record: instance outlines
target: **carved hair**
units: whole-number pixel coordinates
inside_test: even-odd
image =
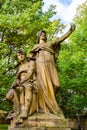
[[[39,30],[41,31],[37,32],[36,37],[37,35],[37,43],[39,43],[40,37],[43,32],[46,36],[46,32],[43,30]],[[47,40],[47,36],[45,40],[46,42]]]
[[[16,58],[17,60],[17,55],[18,53],[25,56],[26,58],[26,53],[22,50],[17,50],[16,53]]]
[[[17,50],[16,52],[16,56],[18,52],[19,53],[25,55],[26,55],[24,51],[20,50]]]

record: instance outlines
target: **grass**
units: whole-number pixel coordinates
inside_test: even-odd
[[[0,130],[8,130],[8,124],[0,124]]]

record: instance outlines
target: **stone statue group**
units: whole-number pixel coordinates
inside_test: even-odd
[[[60,86],[60,85],[56,68],[55,67],[55,61],[58,53],[58,49],[60,45],[60,43],[66,39],[75,29],[75,25],[73,24],[68,31],[68,32],[59,38],[56,38],[55,40],[48,42],[47,43],[47,39],[46,32],[42,30],[37,33],[37,40],[38,38],[37,44],[34,45],[30,53],[28,58],[26,58],[26,54],[22,51],[20,50],[16,51],[16,56],[19,63],[17,67],[16,76],[16,78],[7,94],[6,93],[6,98],[13,103],[13,109],[10,113],[7,118],[11,119],[15,117],[17,118],[19,122],[22,122],[20,121],[29,117],[27,116],[31,116],[35,113],[44,113],[46,114],[51,113],[59,116],[60,117],[64,118],[63,114],[57,103],[55,98],[55,94],[58,89]]]

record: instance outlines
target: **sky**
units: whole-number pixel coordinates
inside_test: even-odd
[[[57,11],[57,15],[56,15],[52,18],[55,19],[60,18],[63,23],[68,24],[73,22],[73,19],[76,13],[76,7],[77,9],[78,5],[81,5],[84,1],[85,3],[85,0],[43,0],[45,4],[43,8],[44,12],[45,11],[50,7],[48,6],[52,4],[57,6],[56,7],[55,11]]]

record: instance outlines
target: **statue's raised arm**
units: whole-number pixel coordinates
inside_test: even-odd
[[[70,36],[75,29],[76,27],[76,25],[72,23],[69,30],[62,36],[60,37],[58,37],[54,40],[50,42],[50,46],[51,44],[53,51],[54,49],[54,58],[56,62],[59,52],[60,48],[60,43],[62,42]]]
[[[62,42],[70,36],[75,29],[76,27],[77,26],[73,23],[72,23],[69,30],[62,36],[61,37],[57,37],[56,39],[52,41],[52,46],[54,44],[58,44]]]
[[[71,24],[71,26],[69,30],[62,36],[60,37],[58,42],[61,42],[68,38],[72,33],[75,29],[76,27],[76,25],[75,24]]]

